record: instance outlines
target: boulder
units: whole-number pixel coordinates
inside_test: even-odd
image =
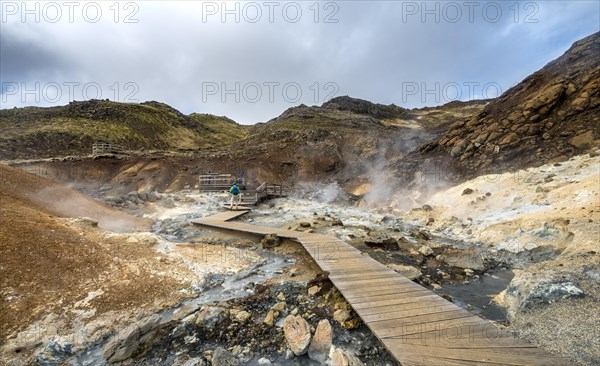
[[[508,314],[510,318],[514,317],[520,311],[547,305],[564,299],[582,297],[586,295],[579,285],[569,274],[558,276],[554,273],[536,272],[518,272],[509,285],[504,294],[504,302],[508,309]]]
[[[464,269],[470,269],[476,271],[481,271],[485,269],[484,262],[482,254],[477,250],[474,249],[470,250],[450,250],[440,255],[440,260],[443,261],[452,266]]]
[[[289,347],[295,355],[302,355],[306,353],[309,347],[311,339],[311,334],[310,327],[306,321],[300,316],[289,315],[284,319],[283,329],[285,337]]]
[[[322,319],[318,324],[313,338],[308,349],[308,354],[310,358],[323,364],[327,359],[332,345],[333,334],[331,325],[327,319]]]

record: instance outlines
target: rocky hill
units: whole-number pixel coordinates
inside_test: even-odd
[[[236,156],[259,161],[263,172],[280,172],[283,176],[316,177],[329,177],[334,176],[343,183],[370,172],[376,165],[381,169],[390,162],[400,159],[418,147],[439,137],[448,124],[469,116],[480,111],[487,102],[483,101],[472,103],[455,102],[451,105],[423,110],[409,110],[393,105],[386,106],[359,99],[343,96],[331,100],[320,106],[310,106],[302,105],[288,109],[279,116],[267,122],[255,125],[234,151]]]
[[[262,181],[312,180],[334,176],[344,182],[372,172],[373,165],[381,168],[389,162],[401,159],[416,148],[439,138],[448,125],[480,111],[488,101],[454,102],[440,107],[409,110],[393,105],[387,106],[345,96],[332,99],[321,106],[299,106],[290,108],[272,120],[252,126],[241,126],[226,118],[203,114],[185,115],[169,106],[158,102],[128,104],[94,100],[83,102],[74,102],[62,107],[42,108],[32,107],[0,111],[0,123],[4,133],[0,138],[0,160],[30,159],[71,155],[89,155],[92,143],[97,140],[107,140],[131,150],[143,148],[158,151],[144,157],[130,156],[119,163],[98,161],[94,166],[110,176],[119,174],[116,164],[128,172],[139,163],[161,168],[165,172],[160,179],[150,172],[157,189],[171,187],[171,180],[179,182],[174,187],[193,185],[200,170],[233,171],[245,170],[249,176]]]
[[[501,172],[531,166],[538,166],[550,161],[563,160],[600,144],[600,57],[599,32],[577,42],[564,54],[527,78],[490,103],[479,113],[453,124],[440,140],[422,147],[419,152],[431,157],[450,158],[451,162],[467,171]]]
[[[2,132],[0,139],[0,159],[48,157],[72,154],[89,154],[94,141],[105,140],[129,149],[138,149],[142,148],[170,150],[183,149],[195,149],[230,143],[245,135],[246,128],[227,118],[206,114],[197,114],[185,115],[168,105],[152,101],[139,104],[119,103],[102,100],[91,100],[83,102],[72,102],[65,106],[45,108],[29,107],[0,110],[0,128]]]

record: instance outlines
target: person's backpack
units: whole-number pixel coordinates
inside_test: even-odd
[[[236,185],[232,186],[232,187],[230,191],[233,195],[238,195],[239,193],[239,187]]]

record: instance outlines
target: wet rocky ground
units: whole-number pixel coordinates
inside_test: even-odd
[[[213,365],[217,366],[242,364],[319,365],[329,357],[329,348],[333,345],[344,360],[357,360],[368,365],[396,365],[395,361],[389,356],[381,344],[360,321],[334,288],[325,289],[319,285],[319,290],[307,289],[307,283],[289,282],[273,286],[255,285],[255,295],[226,302],[217,302],[204,305],[196,309],[186,309],[179,319],[163,325],[150,342],[137,349],[131,363],[136,365],[159,364],[190,365]],[[295,330],[286,319],[297,317],[307,324],[307,342],[293,341],[291,335]],[[317,336],[316,332],[321,322],[329,325],[327,334]]]
[[[152,364],[194,365],[279,364],[311,365],[334,360],[352,365],[393,365],[395,361],[349,307],[327,279],[316,286],[311,282],[320,272],[300,247],[288,244],[266,249],[287,258],[288,264],[265,281],[246,281],[233,298],[188,304],[173,312],[173,318],[153,325],[151,333],[127,351],[126,363],[139,365]],[[240,219],[251,224],[327,234],[338,237],[392,269],[431,289],[447,299],[485,318],[501,323],[509,323],[506,307],[498,298],[513,279],[513,267],[521,268],[552,258],[558,254],[542,247],[522,252],[499,251],[494,247],[457,239],[461,235],[445,235],[443,230],[433,228],[427,220],[420,222],[406,220],[400,215],[358,208],[334,187],[321,187],[317,196],[300,192],[297,196],[274,200],[261,205]],[[239,245],[239,238],[196,227],[190,220],[220,212],[227,195],[197,193],[192,191],[171,194],[158,193],[130,194],[115,198],[108,197],[108,202],[122,209],[154,220],[153,231],[176,245]],[[322,341],[324,330],[330,329],[332,347],[320,346],[332,351],[326,355],[309,350],[314,339]],[[104,359],[111,360],[107,346],[111,341],[114,349],[121,349],[122,344],[114,344],[113,339],[130,339],[127,332],[113,335],[103,347]],[[261,251],[260,238],[245,241],[243,245]],[[286,336],[286,318],[288,327],[305,345],[293,345],[294,339]],[[472,223],[468,219],[452,224],[466,232]],[[426,217],[431,208],[426,205],[418,209]],[[220,291],[220,282],[216,281],[214,291]]]

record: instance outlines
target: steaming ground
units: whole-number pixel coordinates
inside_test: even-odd
[[[598,156],[583,156],[559,163],[502,175],[486,176],[437,192],[421,207],[406,211],[406,197],[394,197],[394,193],[383,192],[393,203],[381,205],[381,193],[367,193],[376,186],[363,186],[364,200],[357,202],[350,199],[337,184],[302,184],[291,197],[265,202],[242,219],[257,225],[327,233],[343,239],[387,265],[415,276],[415,281],[441,292],[447,287],[475,284],[501,268],[512,268],[516,274],[489,296],[508,314],[511,329],[544,348],[567,357],[583,365],[594,365],[600,358],[600,301],[600,261],[598,257],[598,223],[600,219]],[[271,285],[310,280],[319,271],[302,249],[288,243],[275,250],[281,270],[262,268],[263,255],[255,239],[242,239],[194,226],[190,220],[220,212],[228,198],[227,194],[203,194],[190,190],[167,193],[133,192],[123,197],[102,197],[121,212],[54,183],[11,168],[0,167],[1,222],[2,258],[2,360],[20,360],[26,365],[49,344],[71,344],[73,354],[103,339],[133,320],[170,309],[184,301],[201,298],[205,290],[244,273],[260,274],[257,280]],[[393,252],[364,244],[369,241],[379,243],[388,237],[398,241],[401,250]],[[253,291],[234,283],[229,297],[212,299],[244,298]],[[460,264],[447,258],[458,253]],[[383,349],[371,357],[386,357]],[[71,216],[90,216],[94,219],[67,218]],[[463,304],[474,309],[486,304]]]
[[[404,215],[403,219],[414,224],[423,224],[434,219],[430,227],[433,233],[463,241],[480,249],[484,256],[504,261],[515,268],[515,276],[507,288],[494,299],[507,308],[512,328],[523,337],[553,352],[561,353],[583,365],[597,365],[600,359],[600,236],[600,159],[597,153],[573,157],[568,161],[497,175],[483,176],[437,193],[427,200],[432,210],[414,209]]]
[[[194,346],[196,330],[190,330],[181,340],[178,333],[167,328],[189,326],[187,311],[205,314],[201,309],[218,307],[234,318],[241,310],[237,300],[250,303],[244,306],[260,325],[270,305],[290,295],[288,311],[316,312],[331,319],[335,311],[348,306],[334,288],[316,298],[306,297],[306,283],[318,273],[316,266],[299,246],[287,243],[271,251],[261,250],[256,239],[249,240],[202,229],[189,223],[190,219],[221,212],[227,194],[201,194],[191,191],[172,193],[130,193],[119,205],[110,197],[105,197],[108,202],[130,212],[119,211],[48,180],[11,168],[4,168],[0,182],[2,239],[1,256],[2,297],[0,304],[2,326],[0,356],[3,364],[24,365],[35,364],[78,364],[103,365],[110,354],[107,350],[111,340],[124,342],[123,347],[145,355],[140,364],[177,363],[203,352],[208,359],[218,343],[232,351],[244,345],[239,358],[253,363],[263,356],[304,365],[308,360],[283,360],[286,349],[280,322],[275,326],[250,326],[235,320],[236,328],[228,323],[227,331],[213,334],[201,331],[208,338],[201,348]],[[364,326],[351,332],[339,324],[333,324],[341,338],[335,342],[337,346],[352,349],[370,364],[395,364],[384,348]],[[131,343],[133,338],[122,334],[131,325],[141,324],[155,316],[162,320],[155,327],[165,333],[153,339],[161,344],[150,353]],[[94,218],[63,217],[85,213]],[[361,324],[356,320],[351,321],[353,329]],[[142,231],[123,233],[124,229]]]
[[[274,275],[262,266],[284,266],[283,257],[263,259],[264,255],[240,239],[217,240],[213,243],[176,243],[150,230],[150,220],[130,215],[87,197],[47,179],[0,165],[0,243],[0,275],[1,287],[0,316],[1,364],[30,365],[37,359],[40,363],[59,361],[96,343],[135,320],[174,307],[183,301],[195,298],[214,285],[246,270],[261,271],[263,281]],[[224,298],[248,295],[233,284]],[[177,216],[175,212],[154,212],[157,217]],[[70,218],[83,214],[92,218]],[[137,229],[146,231],[120,233]]]

